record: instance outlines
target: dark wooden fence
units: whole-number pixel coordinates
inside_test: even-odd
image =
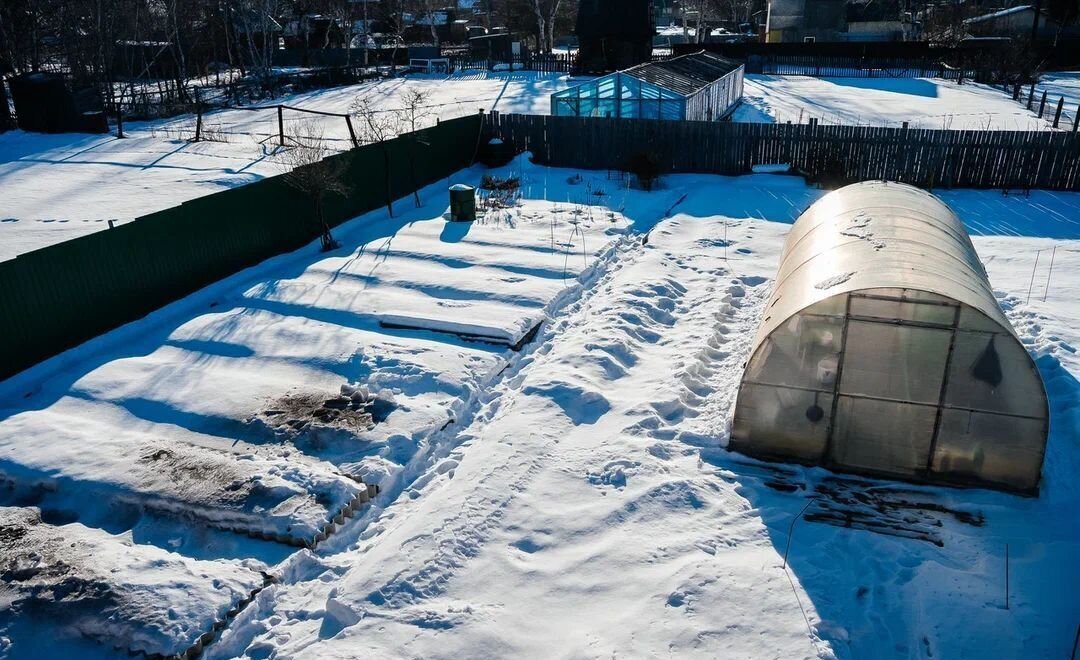
[[[631,169],[631,162],[647,156],[664,172],[693,172],[735,175],[750,173],[755,165],[788,164],[811,178],[836,181],[883,179],[909,183],[927,188],[948,187],[1080,190],[1080,135],[1062,131],[1020,132],[965,130],[938,130],[876,127],[708,122],[679,122],[655,120],[506,115],[494,113],[488,117],[488,130],[521,151],[531,151],[540,162],[556,166],[592,169]]]
[[[544,73],[569,73],[573,71],[576,64],[576,55],[564,53],[542,54],[532,54],[528,56],[515,56],[508,61],[504,60],[478,57],[466,53],[448,56],[452,70],[473,69],[491,70],[508,67],[514,70],[534,71]]]
[[[747,72],[771,75],[791,75],[871,78],[875,77],[890,78],[910,78],[933,77],[949,79],[982,79],[980,69],[964,69],[951,67],[941,60],[904,58],[828,56],[808,55],[751,55],[746,59]]]
[[[319,235],[311,199],[278,176],[237,188],[198,198],[125,224],[18,256],[0,264],[0,380],[33,364],[152,311],[220,279],[273,256],[299,248]],[[332,156],[344,162],[351,189],[347,196],[330,195],[323,207],[331,226],[386,205],[473,163],[482,125],[478,115],[444,122],[433,128]]]
[[[262,78],[257,77],[241,78],[227,76],[216,78],[208,77],[197,82],[155,81],[127,84],[117,83],[113,99],[106,104],[109,116],[115,118],[118,111],[127,119],[160,118],[195,112],[198,106],[206,109],[246,105],[309,90],[349,85],[377,78],[381,75],[374,67],[351,65],[277,74]]]

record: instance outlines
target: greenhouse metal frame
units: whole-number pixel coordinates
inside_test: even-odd
[[[658,62],[642,64],[623,71],[613,73],[553,94],[551,98],[551,113],[556,116],[568,116],[711,121],[727,118],[743,97],[744,64],[703,51]]]
[[[958,217],[935,196],[908,185],[877,181],[851,185],[826,195],[799,217],[786,240],[776,281],[741,381],[733,420],[730,449],[765,459],[823,465],[836,470],[923,482],[990,487],[1030,494],[1037,493],[1049,425],[1048,401],[1037,367],[1000,308],[970,238]]]

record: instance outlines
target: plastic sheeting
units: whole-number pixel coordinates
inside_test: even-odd
[[[1038,371],[997,303],[977,254],[960,220],[938,198],[909,185],[867,181],[840,189],[819,200],[800,217],[787,237],[776,281],[740,385],[732,430],[731,449],[763,458],[824,465],[833,469],[928,482],[985,486],[1028,493],[1037,491],[1048,429],[1048,403]]]

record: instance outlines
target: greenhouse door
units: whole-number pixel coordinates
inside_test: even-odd
[[[955,309],[936,304],[932,310],[921,304],[903,303],[911,306],[916,318],[940,314],[943,327],[934,322],[877,319],[872,317],[849,315],[847,325],[834,414],[827,454],[828,461],[845,469],[916,478],[928,468],[952,342]]]

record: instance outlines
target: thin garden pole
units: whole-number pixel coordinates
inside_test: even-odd
[[[1075,133],[1080,129],[1080,105],[1078,105],[1074,120],[1072,131]]]
[[[1005,550],[1005,609],[1009,609],[1009,545],[1006,543]]]
[[[1041,98],[1038,115],[1038,118],[1043,119],[1044,110],[1046,103],[1047,97],[1047,93],[1044,89],[1044,91]]]
[[[1056,111],[1053,123],[1053,128],[1058,128],[1064,104],[1064,98],[1062,97],[1057,105]]]
[[[1035,87],[1035,83],[1031,83],[1029,90],[1028,98],[1027,103],[1027,109],[1032,109],[1033,105],[1034,91]]]
[[[1044,290],[1044,296],[1042,297],[1042,301],[1045,302],[1047,297],[1052,275],[1056,254],[1056,250],[1057,246],[1055,245],[1053,248],[1046,286]]]
[[[1036,253],[1035,265],[1034,265],[1030,283],[1029,284],[1029,289],[1026,304],[1030,302],[1031,294],[1036,271],[1039,260],[1040,255],[1042,250],[1038,250]]]
[[[815,497],[810,497],[803,508],[799,513],[792,521],[789,527],[789,535],[784,554],[783,567],[785,570],[792,541],[793,531],[795,524],[803,515],[810,505],[815,501]]]

